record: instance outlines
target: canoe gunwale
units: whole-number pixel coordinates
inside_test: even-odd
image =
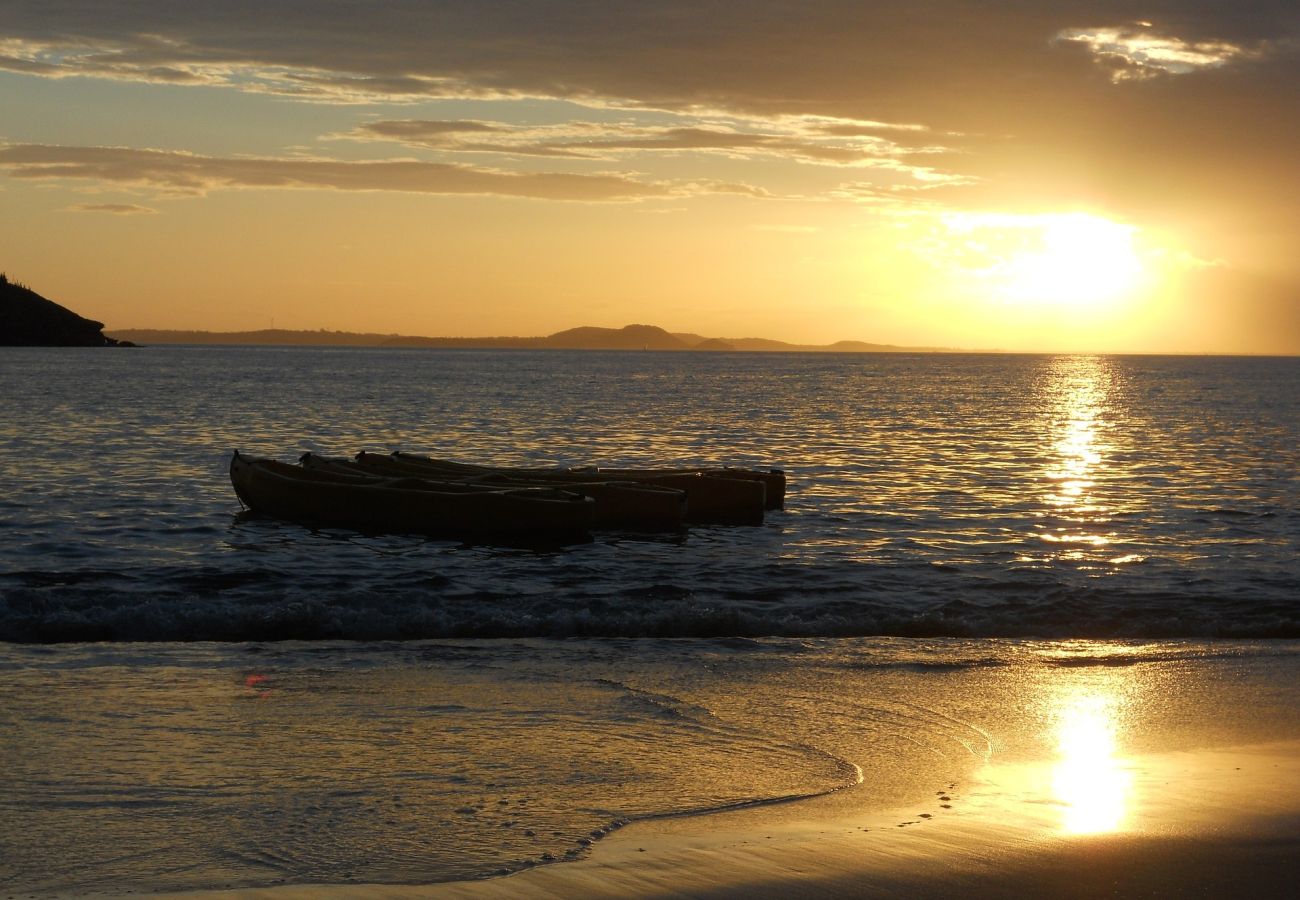
[[[506,467],[484,466],[428,457],[401,451],[385,454],[362,451],[355,456],[359,462],[363,460],[391,460],[408,465],[433,468],[450,473],[460,473],[467,477],[476,474],[486,476],[496,473],[506,473],[521,478],[543,478],[549,480],[577,479],[583,476],[605,479],[627,478],[640,483],[653,483],[652,479],[665,476],[696,474],[711,477],[760,482],[764,488],[764,509],[783,509],[786,490],[786,474],[781,468],[757,469],[728,466],[623,468],[579,467],[562,468]]]

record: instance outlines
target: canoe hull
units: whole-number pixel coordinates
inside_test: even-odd
[[[706,467],[695,469],[643,469],[597,468],[593,470],[599,475],[611,477],[644,477],[669,474],[698,474],[729,479],[761,482],[764,486],[765,498],[765,508],[771,510],[784,508],[784,502],[786,491],[786,477],[784,471],[779,469],[757,470],[732,467]],[[585,470],[573,470],[580,474]]]
[[[402,476],[428,478],[434,480],[451,479],[466,486],[484,488],[555,486],[592,498],[595,503],[595,527],[655,531],[673,531],[682,529],[690,510],[687,492],[673,485],[639,483],[628,480],[566,479],[561,482],[540,478],[517,477],[503,472],[467,473],[420,463],[418,457],[394,456],[362,452],[355,462],[324,459],[312,456],[303,458],[306,465],[321,465],[341,471],[355,471],[380,476]]]
[[[491,491],[443,491],[414,479],[404,482],[399,479],[377,480],[309,470],[269,460],[250,459],[237,453],[231,459],[230,475],[236,494],[244,504],[255,511],[304,524],[337,527],[375,533],[413,533],[452,538],[506,537],[558,539],[586,535],[594,521],[594,502],[587,498],[565,492]]]
[[[729,477],[732,470],[714,470],[717,474],[693,470],[618,470],[616,475],[604,470],[568,470],[477,466],[402,453],[390,455],[361,452],[357,457],[358,464],[393,474],[429,473],[429,477],[480,479],[502,476],[526,483],[555,485],[577,490],[580,485],[596,482],[613,483],[623,482],[682,491],[686,497],[685,517],[688,522],[754,525],[762,524],[767,503],[766,488],[762,480]]]

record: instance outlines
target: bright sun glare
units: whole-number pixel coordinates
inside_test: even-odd
[[[1051,216],[1043,225],[1039,247],[1018,253],[1007,263],[1008,290],[1016,299],[1082,305],[1108,301],[1122,295],[1134,286],[1141,272],[1141,266],[1133,247],[1133,228],[1088,215]]]
[[[1134,242],[1137,228],[1086,213],[1055,213],[1051,214],[968,214],[951,217],[948,222],[949,231],[963,241],[962,253],[966,267],[975,271],[992,294],[1017,303],[1050,304],[1084,309],[1111,304],[1135,292],[1145,272]]]

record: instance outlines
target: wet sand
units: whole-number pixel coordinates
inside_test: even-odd
[[[1091,834],[1069,834],[1070,808],[1047,789],[1053,779],[1052,765],[992,766],[967,788],[953,787],[948,811],[933,802],[871,816],[804,817],[772,822],[678,821],[667,827],[626,828],[585,862],[526,873],[493,883],[448,885],[426,895],[440,897],[538,896],[635,897],[672,896],[720,898],[765,896],[832,897],[1080,897],[1294,896],[1300,861],[1300,741],[1251,747],[1153,755],[1121,763],[1133,781],[1115,830]]]
[[[310,898],[617,898],[896,897],[900,898],[1291,897],[1300,875],[1300,715],[1293,645],[1148,647],[1064,643],[1045,647],[1006,646],[990,665],[951,670],[932,666],[765,669],[749,681],[731,675],[713,687],[732,691],[756,723],[760,699],[784,691],[807,700],[787,741],[814,735],[861,766],[863,782],[816,798],[699,815],[644,819],[593,840],[581,856],[492,878],[417,885],[301,885],[233,892],[266,900]],[[874,695],[876,708],[900,702],[946,724],[952,739],[922,744],[914,721],[899,732],[886,717],[867,718],[868,707],[847,707],[846,697]],[[698,685],[713,709],[722,701]],[[746,756],[734,756],[735,772],[743,773]],[[230,897],[229,891],[176,896]],[[779,674],[796,679],[782,689]]]
[[[1042,897],[1291,897],[1300,871],[1300,740],[1240,747],[1168,752],[1113,760],[1124,790],[1112,793],[1105,772],[1084,773],[1080,784],[1063,787],[1061,760],[983,767],[967,783],[941,787],[929,799],[890,811],[854,814],[856,788],[839,795],[805,803],[690,818],[636,823],[600,841],[586,860],[537,868],[503,878],[422,886],[302,886],[238,892],[240,896],[285,900],[317,896],[379,898],[677,897],[710,898],[796,897],[1003,898]],[[231,896],[220,892],[179,896]]]

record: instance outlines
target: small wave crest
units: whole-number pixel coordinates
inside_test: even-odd
[[[1055,638],[1300,638],[1300,611],[1289,604],[1260,603],[1248,608],[1225,598],[1167,593],[1113,597],[1104,591],[1058,592],[1028,600],[1016,595],[994,603],[939,596],[923,602],[867,592],[798,597],[780,604],[688,590],[630,590],[620,593],[590,592],[575,584],[566,596],[544,591],[529,594],[500,590],[459,590],[434,574],[413,585],[321,583],[300,586],[269,570],[249,570],[154,580],[103,572],[86,572],[63,576],[46,572],[21,573],[0,586],[0,640],[24,643],[139,641],[404,640],[442,638],[569,637],[714,638],[741,642],[761,637],[857,637],[861,636]]]

